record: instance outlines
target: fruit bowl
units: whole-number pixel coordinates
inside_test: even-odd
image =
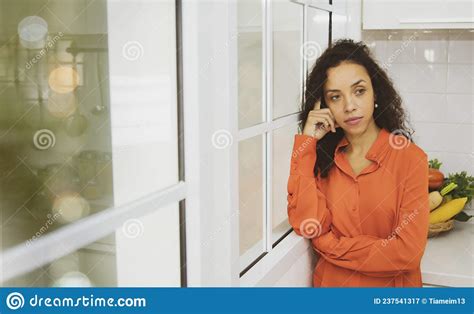
[[[454,219],[451,219],[444,222],[437,223],[433,224],[429,224],[428,238],[433,237],[439,234],[440,233],[448,231],[454,228]]]

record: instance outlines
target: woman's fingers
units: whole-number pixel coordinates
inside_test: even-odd
[[[330,108],[324,108],[326,109],[322,109],[326,111],[324,112],[326,112],[330,115],[332,119],[335,123],[336,124],[335,120],[336,121],[334,116],[330,110],[328,109]]]
[[[330,128],[332,132],[336,132],[335,120],[332,117],[329,113],[325,112],[313,112],[309,114],[311,115],[310,116],[317,120],[317,121],[325,124],[326,128],[330,127]]]
[[[313,109],[309,112],[308,119],[310,119],[312,124],[322,123],[324,125],[323,129],[326,131],[331,131],[335,133],[336,132],[336,128],[340,127],[337,123],[332,113],[329,108],[320,108],[321,104],[321,100],[317,100],[319,101],[316,101]]]
[[[314,108],[313,106],[313,110],[320,110],[321,101],[319,98],[315,103]]]
[[[332,119],[331,121],[330,117],[325,116],[321,116],[320,120],[324,125],[324,129],[327,131],[329,131],[330,127],[332,130]]]
[[[327,108],[327,113],[329,113],[329,115],[330,115],[333,122],[333,132],[336,132],[336,128],[340,127],[336,121],[334,116],[331,111]]]
[[[326,126],[330,124],[331,122],[331,118],[329,116],[321,114],[317,114],[312,116],[315,122],[318,123],[322,123]]]

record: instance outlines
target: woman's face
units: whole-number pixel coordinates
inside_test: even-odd
[[[348,62],[344,62],[336,67],[330,68],[327,72],[327,80],[324,86],[324,98],[338,125],[347,133],[355,135],[365,132],[369,125],[374,123],[373,117],[374,105],[374,94],[370,78],[367,72],[363,66]],[[352,122],[347,120],[352,118],[361,118]]]

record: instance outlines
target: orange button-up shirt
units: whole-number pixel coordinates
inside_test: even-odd
[[[420,263],[426,246],[429,222],[428,159],[427,154],[419,147],[401,135],[393,134],[382,128],[365,157],[372,162],[356,176],[343,150],[349,143],[345,136],[338,144],[334,156],[334,163],[325,179],[319,175],[315,178],[313,170],[317,158],[316,153],[317,139],[307,135],[295,134],[288,186],[288,212],[289,222],[297,234],[311,239],[312,248],[320,255],[313,274],[313,287],[422,287]]]

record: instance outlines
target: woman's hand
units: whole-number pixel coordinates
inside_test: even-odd
[[[329,131],[336,132],[336,128],[340,126],[336,122],[329,108],[320,109],[321,102],[319,99],[315,104],[314,108],[309,112],[307,120],[304,127],[303,134],[311,136],[316,138],[319,140],[325,136]]]

